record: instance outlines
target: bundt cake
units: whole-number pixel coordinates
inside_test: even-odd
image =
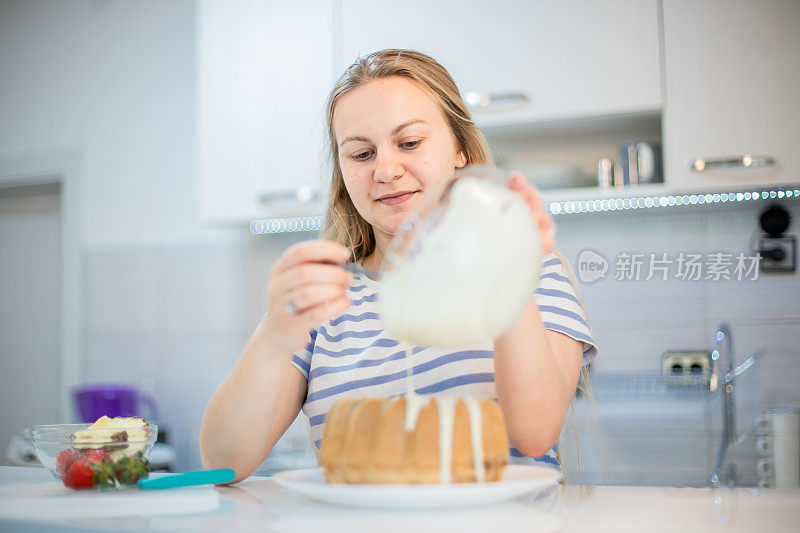
[[[335,402],[326,416],[320,451],[320,460],[327,483],[407,484],[420,483],[462,483],[501,480],[504,468],[508,461],[508,443],[503,415],[498,403],[485,398],[412,394],[408,397],[380,398],[347,398]]]

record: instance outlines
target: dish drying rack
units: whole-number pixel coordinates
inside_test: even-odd
[[[596,372],[591,374],[591,382],[592,392],[595,398],[624,399],[654,399],[659,398],[682,399],[706,399],[712,394],[710,390],[711,373],[668,375],[658,371],[628,372]]]

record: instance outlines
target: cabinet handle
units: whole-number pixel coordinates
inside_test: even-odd
[[[715,158],[701,158],[693,160],[688,160],[686,162],[688,169],[697,172],[702,172],[706,170],[721,168],[761,168],[774,166],[775,162],[774,158],[770,156],[743,155],[742,156]]]
[[[476,109],[486,109],[500,107],[516,107],[529,104],[531,100],[527,94],[520,92],[496,93],[470,91],[464,95],[464,100],[468,107]]]
[[[307,186],[302,186],[295,189],[280,191],[274,191],[259,194],[258,201],[263,204],[269,204],[293,202],[304,203],[309,203],[319,199],[320,195],[319,191],[313,189]]]

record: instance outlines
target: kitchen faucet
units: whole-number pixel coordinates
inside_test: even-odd
[[[742,436],[737,437],[736,432],[735,407],[733,394],[735,378],[753,366],[763,353],[762,351],[756,352],[734,368],[734,357],[733,342],[730,327],[724,323],[716,331],[711,355],[713,368],[709,386],[709,391],[714,392],[722,385],[723,403],[723,428],[720,446],[714,471],[709,480],[710,486],[720,487],[724,461],[729,447],[740,440]],[[726,469],[725,476],[727,483],[731,486],[735,485],[736,479],[735,465],[729,461]],[[725,356],[724,363],[721,359],[719,349],[722,342],[725,342]],[[721,372],[719,368],[724,365]]]

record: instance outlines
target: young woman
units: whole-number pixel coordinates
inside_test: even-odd
[[[597,353],[585,313],[561,261],[552,251],[552,221],[535,189],[520,175],[514,175],[509,186],[524,198],[540,229],[544,250],[543,268],[535,295],[513,326],[491,342],[455,350],[405,346],[385,333],[376,309],[380,283],[363,275],[352,276],[337,264],[352,260],[371,270],[379,270],[388,243],[412,208],[437,183],[468,163],[490,164],[487,148],[448,72],[430,56],[407,50],[381,50],[357,61],[337,81],[327,103],[327,121],[333,172],[323,240],[300,243],[287,250],[272,268],[268,293],[268,310],[233,369],[212,397],[202,421],[200,444],[205,468],[232,467],[241,481],[260,465],[302,408],[309,417],[314,444],[320,446],[324,418],[331,405],[344,395],[393,396],[406,392],[405,351],[409,348],[416,392],[477,395],[497,400],[505,416],[512,462],[542,462],[558,466],[555,445],[576,388],[581,366]]]

